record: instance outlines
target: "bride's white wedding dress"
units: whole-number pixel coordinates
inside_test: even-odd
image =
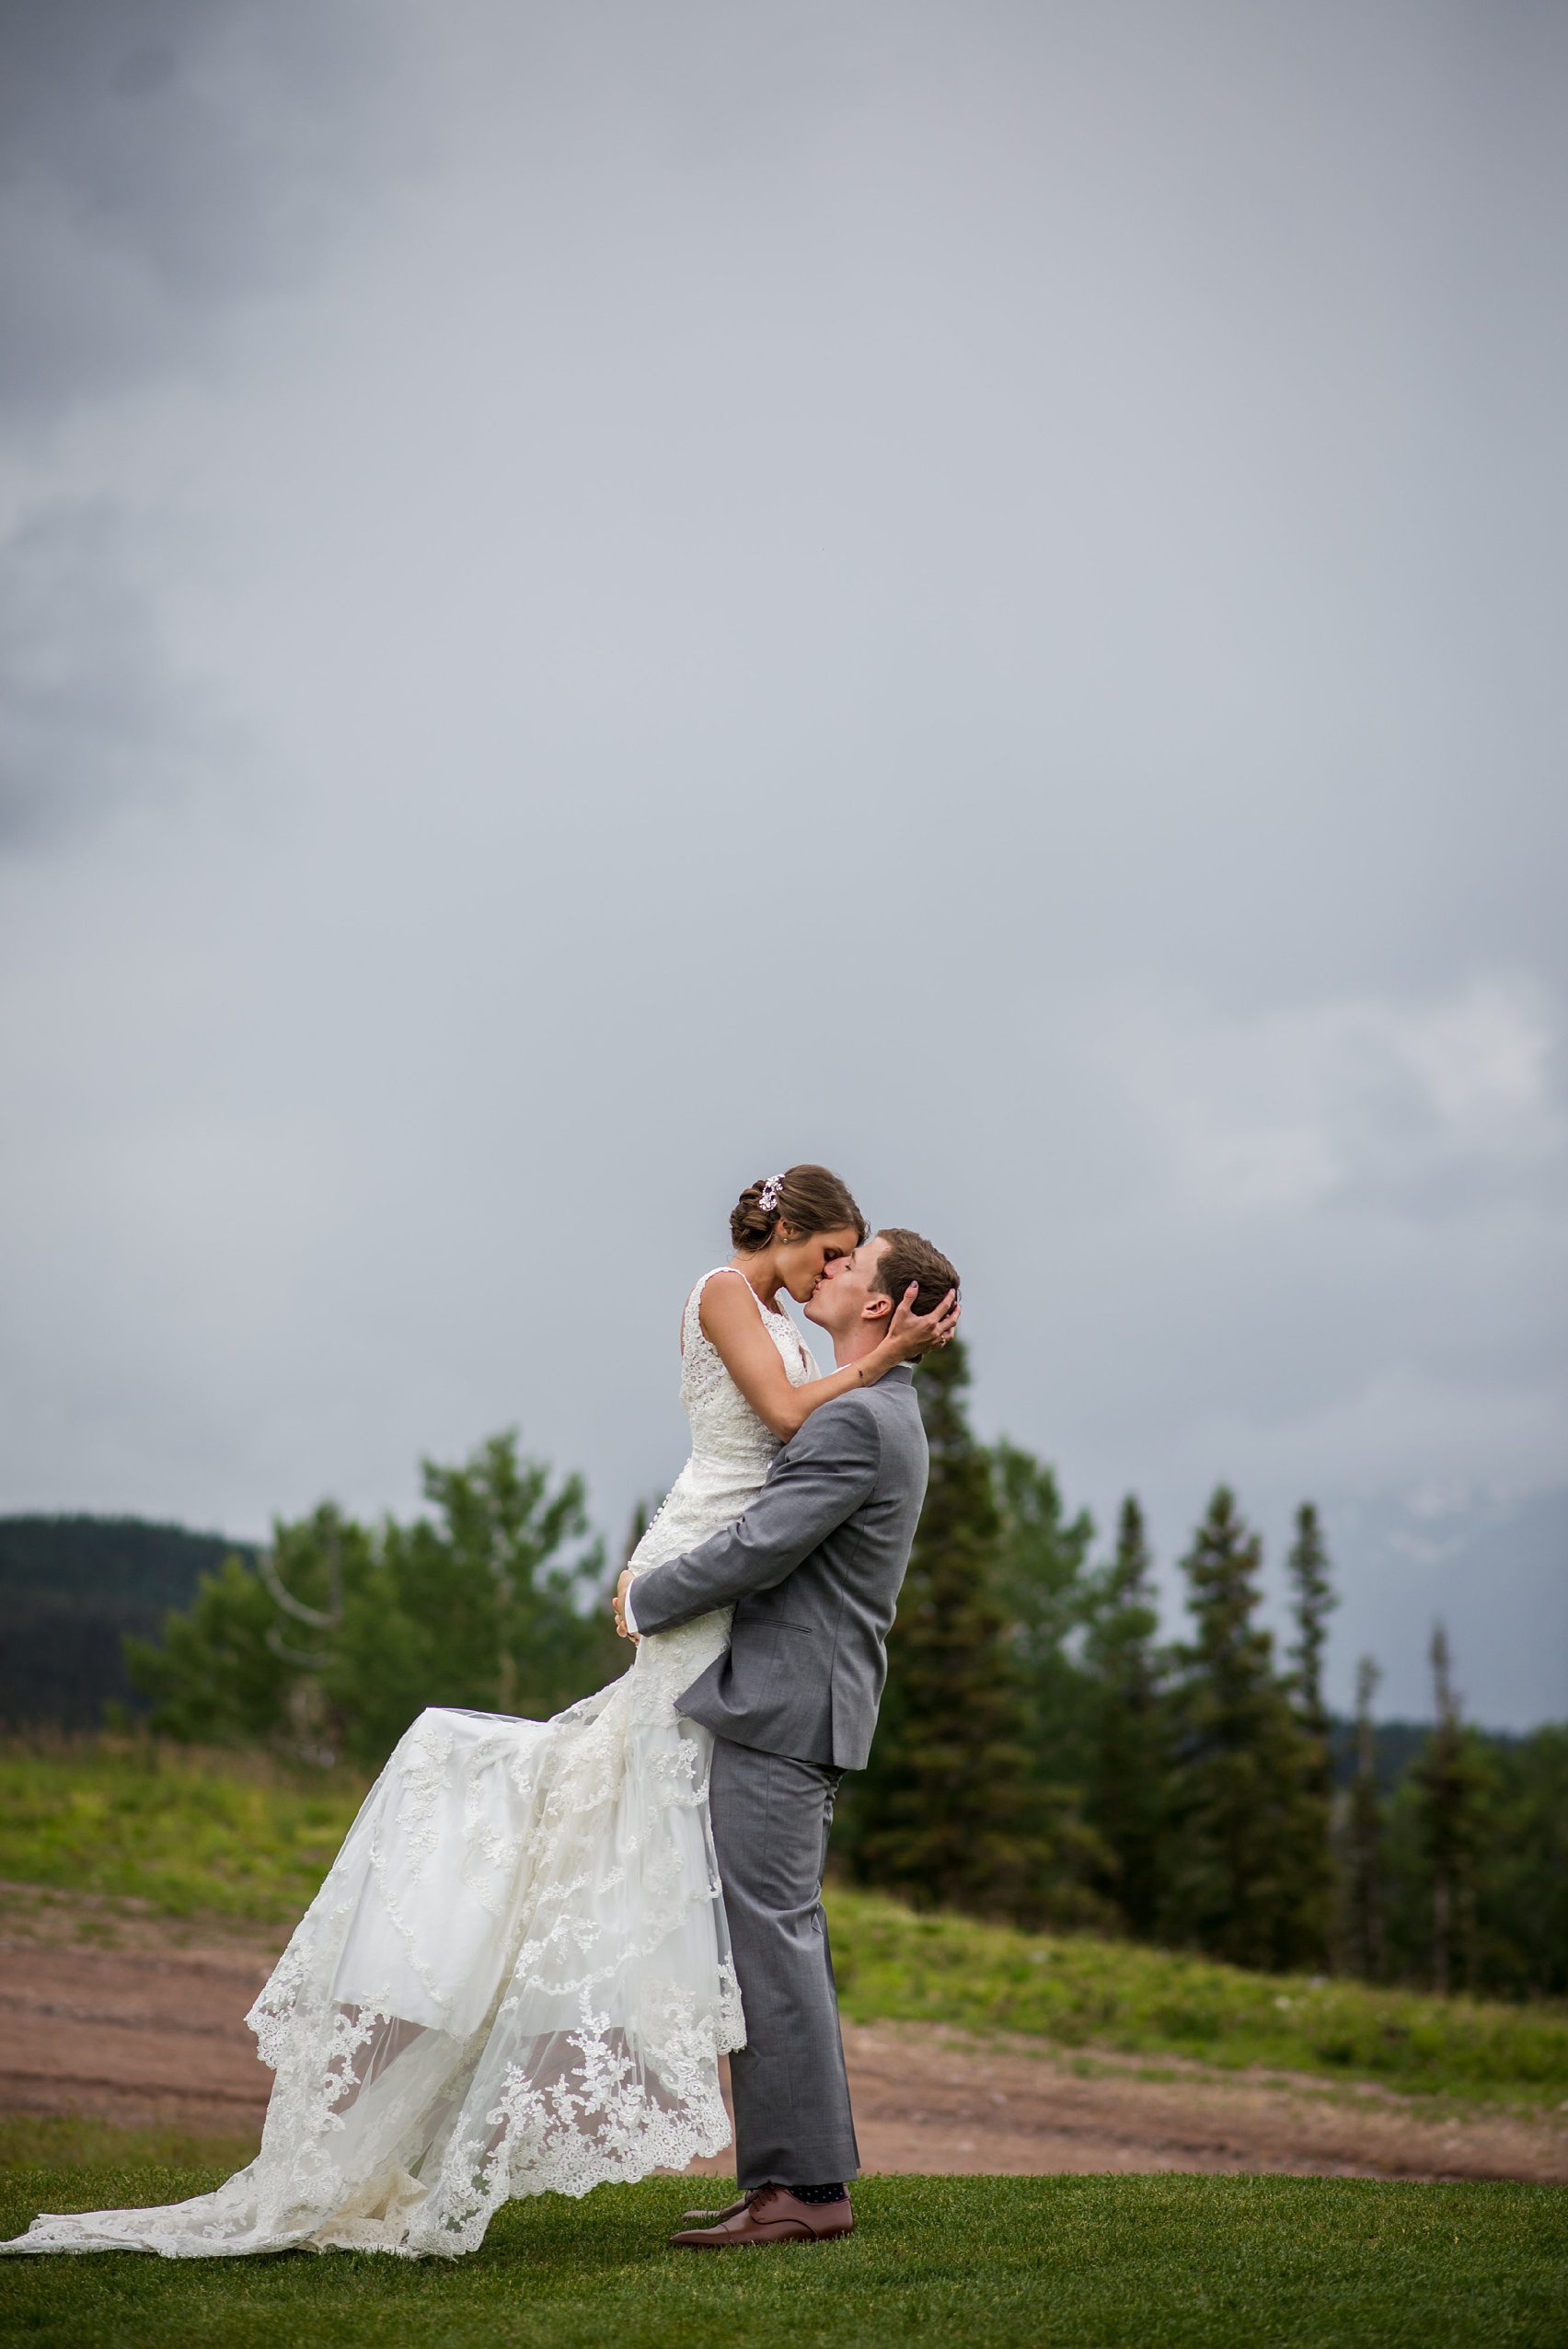
[[[728,1609],[640,1642],[623,1677],[545,1723],[452,1709],[428,1709],[406,1733],[369,1794],[329,1874],[247,2019],[275,2077],[258,2157],[216,2191],[173,2205],[40,2217],[5,2251],[79,2252],[133,2248],[174,2257],[256,2254],[302,2246],[455,2255],[477,2247],[496,2207],[509,2198],[553,2190],[573,2195],[721,2151],[730,2139],[717,2057],[745,2040],[707,1812],[710,1732],[676,1713],[674,1699],[728,1642]],[[692,1455],[632,1556],[636,1568],[664,1561],[734,1522],[759,1487],[778,1445],[736,1389],[698,1322],[699,1282],[683,1318],[682,1397],[692,1430]],[[796,1385],[818,1374],[789,1317],[764,1310],[764,1320]]]

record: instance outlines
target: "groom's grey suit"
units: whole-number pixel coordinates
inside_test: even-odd
[[[657,1634],[733,1602],[731,1646],[680,1697],[680,1710],[716,1732],[709,1788],[713,1830],[748,2038],[732,2060],[739,2183],[744,2190],[775,2181],[790,2185],[848,2180],[859,2169],[820,1886],[835,1797],[843,1771],[865,1766],[886,1672],[885,1645],[924,1497],[928,1455],[911,1370],[901,1365],[872,1385],[822,1406],[778,1455],[761,1491],[736,1524],[678,1557],[638,1574],[631,1593],[638,1634]]]

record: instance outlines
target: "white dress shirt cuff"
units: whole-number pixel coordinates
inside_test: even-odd
[[[632,1603],[632,1591],[635,1584],[628,1583],[622,1601],[622,1614],[627,1632],[635,1637],[637,1630]]]

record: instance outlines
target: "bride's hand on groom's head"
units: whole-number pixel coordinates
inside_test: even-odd
[[[896,1348],[904,1360],[917,1360],[932,1349],[949,1343],[956,1331],[962,1310],[957,1290],[951,1289],[932,1311],[923,1315],[915,1311],[919,1284],[911,1281],[894,1312],[884,1342]]]

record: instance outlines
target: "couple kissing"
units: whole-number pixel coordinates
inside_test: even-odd
[[[544,1722],[435,1705],[404,1732],[248,2019],[275,2077],[258,2157],[212,2193],[150,2208],[42,2216],[4,2251],[147,2251],[167,2256],[244,2256],[303,2247],[453,2257],[476,2248],[502,2202],[551,2190],[574,2195],[718,2154],[732,2140],[718,2062],[730,2055],[739,2199],[723,2212],[690,2211],[674,2243],[694,2250],[822,2240],[852,2229],[847,2187],[859,2166],[821,1889],[836,1794],[845,1772],[865,1766],[887,1668],[885,1646],[925,1493],[928,1457],[913,1366],[952,1337],[960,1313],[955,1269],[929,1243],[902,1227],[871,1232],[844,1184],[824,1166],[801,1164],[747,1186],[730,1218],[732,1255],[691,1289],[681,1319],[680,1382],[692,1452],[622,1572],[612,1603],[634,1655],[621,1677]],[[787,1294],[832,1341],[836,1368],[823,1375],[780,1302]]]

